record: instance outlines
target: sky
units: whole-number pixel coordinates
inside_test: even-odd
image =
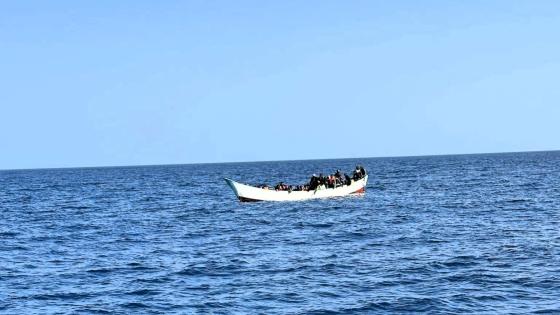
[[[560,1],[185,1],[22,1],[0,2],[0,169],[164,164],[450,154],[550,150],[560,150]]]

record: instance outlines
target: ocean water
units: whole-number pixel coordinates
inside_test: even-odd
[[[341,314],[424,313],[435,314],[560,313],[560,152],[419,157],[130,167],[0,171],[0,313],[11,314],[89,313],[142,314]],[[247,183],[305,182],[312,173],[352,170],[358,162],[369,170],[370,178],[365,195],[312,201],[275,203],[239,203],[222,178],[228,177]]]

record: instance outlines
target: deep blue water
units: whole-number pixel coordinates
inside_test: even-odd
[[[104,168],[0,171],[0,313],[19,314],[72,313],[173,313],[258,314],[465,313],[487,314],[506,313],[560,313],[560,151],[508,154],[217,164]],[[370,178],[365,196],[285,203],[239,203],[222,178],[227,177],[250,183],[286,181],[301,184],[313,173],[331,173],[337,168],[349,171],[359,162],[369,170]]]

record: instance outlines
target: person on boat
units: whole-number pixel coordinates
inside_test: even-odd
[[[342,179],[340,177],[336,177],[335,175],[335,188],[341,186],[342,186]]]
[[[288,189],[287,185],[286,185],[282,182],[281,182],[275,186],[275,190],[278,191],[284,191]]]
[[[355,180],[359,180],[361,175],[359,166],[356,166],[356,167],[353,173],[353,179]]]
[[[318,179],[318,183],[317,183],[318,185],[316,186],[321,186],[325,184],[326,180],[325,182],[325,178],[322,173],[320,173]]]
[[[309,189],[313,190],[317,188],[319,179],[318,178],[316,174],[313,174],[309,182]]]
[[[349,186],[350,184],[351,186],[352,181],[351,177],[347,174],[345,172],[344,176],[345,180],[345,184]]]
[[[327,187],[330,188],[334,188],[334,179],[333,181],[334,176],[330,175],[329,175],[327,179]]]
[[[361,165],[357,165],[353,175],[353,179],[356,180],[357,180],[361,179],[365,177],[366,173],[365,169]]]

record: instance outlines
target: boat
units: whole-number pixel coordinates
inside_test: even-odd
[[[349,185],[344,185],[333,188],[328,188],[324,185],[317,186],[317,189],[311,190],[292,190],[294,191],[282,190],[266,189],[240,183],[228,178],[224,178],[228,185],[233,190],[237,197],[241,202],[260,201],[295,201],[322,198],[338,197],[356,194],[364,194],[368,178],[368,174],[363,177],[356,180],[352,180]]]

